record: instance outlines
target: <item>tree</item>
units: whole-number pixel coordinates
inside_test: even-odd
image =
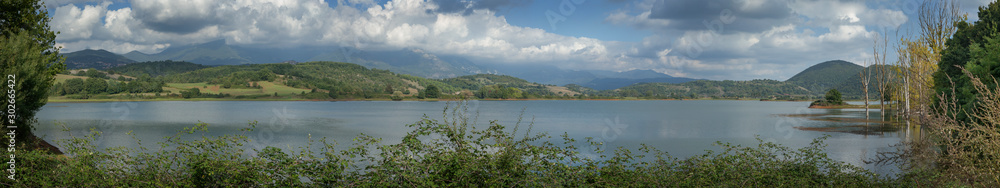
[[[200,90],[197,88],[191,88],[185,91],[183,89],[181,92],[181,96],[184,98],[195,98],[201,96]]]
[[[59,48],[54,46],[54,40],[57,34],[49,29],[50,19],[43,3],[36,0],[17,0],[13,1],[3,0],[0,4],[0,58],[0,68],[1,76],[13,75],[14,87],[16,114],[13,124],[9,121],[3,121],[0,128],[4,132],[9,132],[6,126],[15,125],[19,128],[15,135],[16,143],[28,143],[29,136],[33,136],[31,123],[36,112],[47,103],[47,93],[54,81],[54,75],[65,71],[64,59],[58,55]],[[10,105],[9,100],[3,100],[3,106]]]
[[[871,70],[868,68],[864,68],[860,74],[861,81],[862,85],[862,91],[864,95],[864,104],[866,120],[870,117],[869,114],[869,100],[870,102],[869,93],[869,87],[871,75]],[[868,66],[868,62],[866,59],[864,62],[864,66]]]
[[[889,79],[888,73],[886,58],[888,39],[885,34],[876,34],[879,35],[873,38],[874,65],[868,67],[868,72],[872,71],[872,70],[876,71],[875,77],[877,85],[875,89],[879,92],[879,97],[878,97],[880,105],[880,118],[884,119],[885,115],[885,101],[886,89],[885,91],[886,86],[889,82],[888,77]],[[866,103],[868,99],[867,94],[868,90],[865,90],[866,96]],[[868,117],[867,113],[868,109],[866,104],[866,118]]]
[[[24,34],[26,39],[42,48],[41,52],[45,55],[57,56],[59,49],[54,46],[54,40],[58,32],[51,31],[49,25],[50,19],[47,10],[44,4],[38,0],[4,0],[0,2],[0,35],[8,39],[15,35]],[[48,65],[62,64],[62,61],[58,61],[52,60]],[[61,73],[64,69],[59,70]]]
[[[439,98],[441,94],[441,92],[439,88],[435,85],[429,85],[424,92],[426,98]]]
[[[920,6],[918,15],[919,35],[916,39],[902,39],[898,49],[899,59],[898,64],[900,68],[896,73],[901,80],[902,87],[899,93],[903,103],[902,111],[906,114],[910,114],[914,110],[921,114],[925,114],[933,100],[935,80],[933,75],[939,68],[939,63],[945,50],[952,47],[947,43],[959,28],[959,22],[964,22],[967,16],[960,11],[957,0],[925,0]],[[911,109],[911,104],[916,107]]]
[[[84,90],[84,80],[79,78],[72,78],[74,79],[70,79],[66,80],[63,89],[66,95],[67,94],[76,94]]]
[[[956,117],[957,121],[968,121],[972,119],[967,116],[967,112],[975,108],[975,92],[974,87],[969,77],[964,74],[961,69],[974,58],[970,51],[971,46],[976,46],[987,43],[986,38],[998,32],[996,28],[1000,25],[1000,3],[993,2],[988,5],[979,8],[978,17],[980,19],[973,24],[965,21],[956,22],[955,25],[956,30],[949,40],[945,43],[946,47],[940,53],[941,57],[938,63],[938,70],[933,74],[934,90],[932,101],[938,101],[938,96],[956,103],[962,109],[951,111],[939,111],[939,113],[947,113]],[[933,107],[939,103],[931,103]],[[993,76],[1000,76],[1000,74],[993,74]],[[935,107],[935,109],[939,110],[943,108]],[[992,71],[990,72],[996,72],[1000,70]]]
[[[84,88],[88,93],[95,94],[102,93],[106,92],[108,85],[103,79],[95,78],[92,77],[87,79],[86,80],[84,84]]]
[[[4,79],[4,92],[13,97],[4,97],[3,107],[11,105],[16,107],[13,114],[7,114],[8,110],[4,110],[4,117],[11,115],[17,116],[10,121],[3,121],[1,128],[3,132],[15,132],[14,138],[16,143],[27,144],[34,140],[32,132],[34,120],[34,116],[39,109],[47,103],[47,94],[54,81],[54,76],[65,69],[64,60],[55,52],[45,52],[53,47],[36,42],[33,38],[33,34],[29,32],[20,32],[15,34],[0,37],[0,70]],[[2,15],[4,20],[0,20],[3,26],[7,27],[6,18],[10,1],[0,1],[4,9]],[[17,126],[16,131],[8,130],[7,126]],[[8,28],[3,28],[6,35]]]
[[[840,105],[844,104],[844,103],[842,99],[841,94],[838,90],[834,89],[830,89],[825,95],[825,100],[830,103],[836,105]]]

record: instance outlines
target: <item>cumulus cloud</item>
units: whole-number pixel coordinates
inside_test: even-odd
[[[570,62],[557,64],[562,67],[591,67],[612,61],[607,54],[612,54],[605,41],[589,38],[561,36],[538,29],[511,25],[501,16],[497,16],[495,10],[505,6],[513,6],[530,1],[459,1],[468,7],[462,11],[426,11],[442,9],[439,1],[411,0],[395,0],[362,9],[351,6],[332,6],[322,1],[306,0],[269,1],[265,0],[226,1],[190,0],[133,0],[130,7],[107,11],[108,2],[98,6],[65,5],[56,11],[63,13],[54,18],[53,26],[64,31],[57,42],[68,51],[92,48],[102,48],[118,53],[125,53],[135,50],[146,53],[154,53],[172,45],[183,45],[221,39],[235,45],[302,46],[351,46],[366,50],[421,49],[430,53],[468,56],[472,59],[496,63]],[[339,1],[338,4],[351,3],[364,3],[368,1]]]
[[[94,32],[94,28],[99,24],[101,19],[105,16],[106,10],[110,2],[105,2],[100,5],[87,5],[82,8],[72,5],[67,5],[56,8],[53,15],[53,20],[50,24],[52,30],[58,31],[62,32],[57,36],[57,40],[69,40],[90,38]]]

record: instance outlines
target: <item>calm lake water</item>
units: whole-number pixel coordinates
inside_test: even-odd
[[[906,128],[870,129],[851,127],[862,123],[835,121],[839,118],[864,118],[863,110],[808,109],[809,102],[718,101],[712,100],[686,101],[546,101],[471,101],[468,109],[479,112],[478,124],[485,126],[491,119],[512,128],[523,110],[523,124],[534,121],[533,132],[547,132],[554,136],[553,142],[561,143],[557,136],[565,132],[580,141],[589,136],[604,142],[607,148],[625,146],[634,149],[645,143],[680,158],[702,154],[707,150],[719,150],[712,144],[718,141],[757,146],[756,137],[795,148],[806,146],[815,138],[830,134],[826,150],[832,158],[874,170],[881,174],[892,174],[896,167],[878,167],[864,164],[863,160],[873,158],[879,151],[893,151],[890,145],[898,143],[916,132]],[[405,126],[415,122],[425,115],[439,120],[447,102],[378,101],[327,102],[302,101],[158,101],[153,102],[49,103],[36,114],[40,124],[35,133],[51,142],[85,134],[92,128],[103,132],[96,142],[100,147],[135,146],[136,142],[127,132],[132,131],[147,148],[186,127],[190,127],[199,122],[210,123],[208,135],[236,134],[251,121],[257,121],[257,131],[249,134],[255,147],[272,146],[283,148],[296,148],[305,144],[311,134],[315,140],[324,137],[338,141],[343,146],[351,144],[351,139],[361,133],[382,138],[385,144],[397,143],[411,129]],[[842,127],[829,132],[803,130],[795,127]],[[878,119],[878,109],[871,111],[872,118]],[[784,114],[821,114],[789,117]],[[65,132],[59,124],[63,124],[71,130]]]

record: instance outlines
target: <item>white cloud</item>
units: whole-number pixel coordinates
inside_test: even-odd
[[[349,6],[331,6],[322,1],[310,0],[292,0],[276,1],[258,0],[228,1],[186,0],[182,1],[166,0],[134,0],[131,7],[114,10],[102,10],[96,20],[90,17],[84,22],[82,16],[59,18],[53,25],[64,27],[82,28],[90,32],[103,34],[85,35],[81,34],[60,36],[60,44],[66,47],[63,51],[74,51],[89,48],[104,48],[117,53],[138,50],[147,53],[154,53],[165,48],[168,44],[183,45],[221,39],[235,45],[269,45],[352,46],[368,50],[411,48],[437,54],[470,56],[470,59],[501,63],[572,62],[557,65],[566,68],[606,68],[598,65],[610,63],[613,59],[607,54],[621,54],[611,52],[604,42],[596,39],[561,36],[540,29],[515,26],[507,23],[506,19],[487,9],[480,9],[469,12],[437,13],[427,11],[437,9],[437,5],[423,0],[394,0],[362,10]],[[63,8],[70,14],[76,6],[68,5]],[[341,1],[340,3],[366,3],[367,1]],[[61,25],[70,22],[80,23],[77,25]]]
[[[60,32],[56,40],[64,40],[83,39],[90,38],[94,32],[94,28],[98,25],[102,17],[104,17],[107,8],[110,2],[105,2],[100,5],[95,6],[89,5],[85,6],[82,9],[73,5],[67,5],[56,8],[54,13],[52,22],[50,24],[52,30]]]

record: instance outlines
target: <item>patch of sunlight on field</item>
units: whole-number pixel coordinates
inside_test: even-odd
[[[67,80],[75,78],[86,79],[88,78],[84,76],[67,75],[59,74],[58,73],[55,77],[55,83],[63,83]]]
[[[280,95],[299,94],[303,92],[309,92],[312,90],[289,87],[284,85],[271,82],[257,82],[263,89],[241,88],[222,88],[217,84],[208,84],[203,82],[201,83],[167,83],[163,90],[169,91],[172,93],[179,93],[180,91],[192,88],[198,88],[203,93],[207,93],[216,94],[220,93],[234,95],[232,96],[247,95],[273,94],[276,92]]]
[[[272,94],[276,92],[280,95],[297,94],[304,92],[308,93],[312,90],[308,89],[305,89],[295,88],[283,85],[284,84],[278,84],[271,82],[258,82],[259,85],[263,87],[263,93],[270,94]]]

